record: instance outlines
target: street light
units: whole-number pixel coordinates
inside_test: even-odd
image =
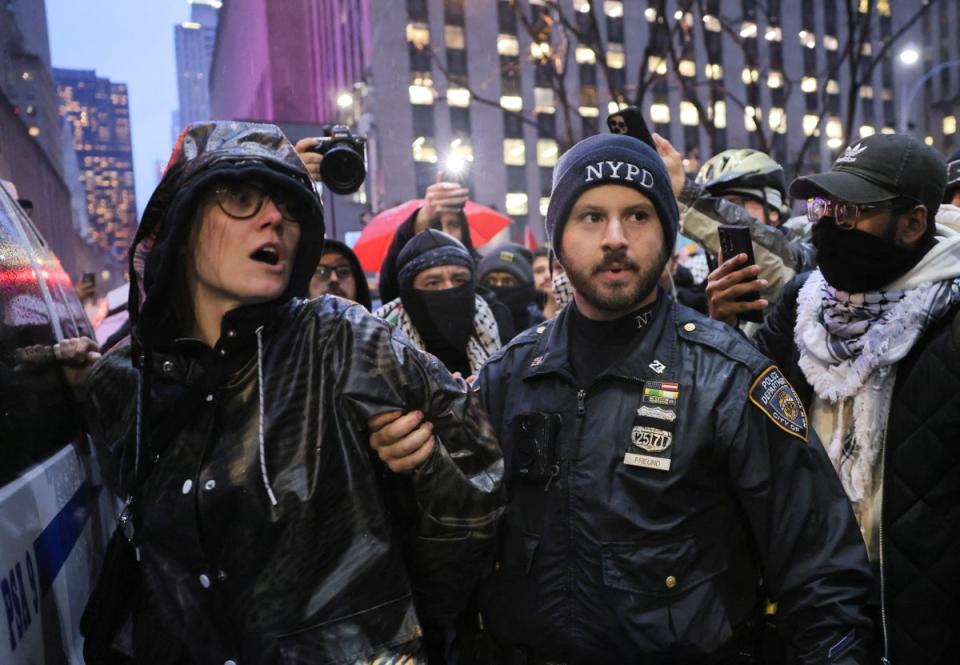
[[[920,58],[920,53],[913,45],[909,45],[900,52],[899,57],[901,62],[906,65],[912,65],[917,63]]]
[[[902,134],[908,130],[908,115],[912,104],[917,94],[925,82],[938,73],[943,70],[952,67],[960,66],[960,59],[954,59],[939,64],[932,68],[917,79],[905,97],[900,111],[899,122],[899,130]]]

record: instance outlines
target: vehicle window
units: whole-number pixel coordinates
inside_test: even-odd
[[[78,421],[54,358],[52,345],[56,342],[48,309],[27,251],[22,245],[16,228],[3,205],[0,209],[0,484],[5,484],[67,443],[78,431]]]

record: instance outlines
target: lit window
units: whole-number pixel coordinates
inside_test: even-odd
[[[767,86],[772,89],[774,89],[782,87],[784,78],[782,73],[778,71],[769,71],[767,79]]]
[[[884,88],[882,92],[882,101],[893,101],[894,97],[893,90],[889,88]]]
[[[712,107],[713,123],[714,127],[718,129],[723,129],[727,127],[726,114],[726,105],[724,100],[719,100],[714,102]]]
[[[514,112],[520,112],[523,108],[523,102],[522,97],[511,95],[503,95],[500,99],[500,104],[503,109]]]
[[[828,138],[842,138],[843,134],[841,120],[837,117],[832,117],[827,120],[826,127],[826,134]]]
[[[622,44],[613,43],[609,43],[607,48],[606,61],[608,67],[615,69],[622,69],[625,65],[625,56]]]
[[[687,77],[694,77],[696,74],[696,65],[694,61],[689,59],[684,59],[679,62],[678,66],[678,70],[681,75]]]
[[[881,133],[889,135],[890,134],[895,134],[896,132],[895,128],[886,126],[882,128]]]
[[[497,38],[497,50],[499,55],[506,56],[515,56],[519,55],[519,42],[515,36],[504,34],[500,34]]]
[[[839,44],[837,37],[830,35],[823,35],[823,45],[825,49],[833,51],[837,51]]]
[[[723,69],[722,65],[714,63],[707,63],[705,67],[705,74],[708,79],[719,80],[723,79]]]
[[[465,49],[465,43],[464,30],[462,26],[445,25],[445,44],[447,48],[454,49]]]
[[[613,114],[627,108],[628,104],[624,103],[619,103],[615,101],[609,101],[608,104],[608,113]]]
[[[437,163],[438,160],[436,147],[432,138],[421,136],[416,139],[413,143],[412,149],[414,161],[424,163]]]
[[[886,17],[890,17],[891,13],[890,4],[889,0],[878,0],[877,4],[877,8],[880,16]]]
[[[771,130],[779,134],[785,134],[787,130],[787,121],[786,114],[783,108],[777,107],[772,107],[769,112],[768,121]]]
[[[859,129],[859,137],[864,138],[871,136],[875,134],[875,129],[872,125],[864,124]]]
[[[507,214],[513,216],[526,215],[528,212],[528,195],[524,192],[508,192],[505,197],[505,207]]]
[[[539,207],[541,216],[546,217],[550,199],[549,197],[540,197],[539,202]]]
[[[741,38],[755,38],[758,32],[758,28],[756,23],[750,21],[746,21],[742,23],[742,25],[739,34]]]
[[[782,40],[782,28],[778,26],[768,26],[764,36],[766,40],[770,41],[781,42]]]
[[[744,84],[756,83],[759,78],[759,73],[757,69],[753,68],[743,68],[741,78]]]
[[[430,43],[429,25],[422,23],[408,23],[406,26],[406,37],[408,42],[414,45],[417,49],[421,49]]]
[[[957,119],[955,115],[948,115],[944,117],[942,123],[942,130],[944,135],[950,135],[956,133],[957,129]]]
[[[832,79],[827,81],[826,89],[827,93],[832,94],[839,94],[840,90],[838,81]]]
[[[827,146],[832,150],[837,150],[843,146],[843,139],[838,137],[833,138],[829,138],[827,141]]]
[[[549,43],[545,42],[533,42],[530,46],[531,57],[535,60],[542,60],[549,57],[551,53],[551,48]]]
[[[927,135],[924,139],[924,143],[929,146],[933,146],[934,142],[934,139],[932,135]]]
[[[667,63],[665,58],[660,56],[651,55],[648,60],[648,71],[661,75],[665,75],[667,72]]]
[[[754,132],[758,131],[758,121],[762,119],[762,112],[760,108],[747,105],[744,110],[744,125],[746,130],[750,132]]]
[[[583,117],[599,117],[599,108],[594,106],[579,106],[578,109],[578,113]]]
[[[604,0],[603,9],[606,16],[613,18],[619,18],[623,17],[623,4],[621,0]]]
[[[538,139],[537,144],[537,165],[543,167],[552,167],[556,164],[558,155],[558,143],[553,139]]]
[[[801,90],[806,93],[811,93],[816,92],[818,85],[817,79],[814,77],[805,76],[802,80],[801,85]]]
[[[588,47],[580,45],[576,48],[575,55],[577,63],[582,64],[596,64],[596,54],[594,50]]]
[[[512,166],[523,166],[525,163],[525,144],[523,139],[511,138],[507,138],[503,140],[503,160],[504,164]]]
[[[860,0],[858,9],[860,13],[864,13],[865,14],[869,12],[870,8],[870,0]]]
[[[872,54],[872,44],[869,42],[865,42],[862,44],[861,51],[862,55],[868,55],[868,56]]]
[[[706,13],[703,17],[704,29],[711,32],[722,32],[722,25],[718,17]]]
[[[31,126],[28,130],[29,135],[33,137],[37,137],[40,133],[39,127]]]
[[[423,78],[416,78],[413,83],[409,87],[409,100],[411,104],[418,105],[430,105],[434,103],[434,91],[432,85],[432,79],[425,77]]]
[[[804,46],[811,49],[815,48],[816,44],[816,36],[812,32],[805,30],[799,31],[799,37],[802,44]]]
[[[681,101],[680,106],[680,121],[682,125],[689,126],[695,126],[699,124],[699,115],[696,106],[692,103],[688,101]]]
[[[663,103],[653,103],[650,108],[650,116],[652,121],[657,124],[670,124],[670,109],[668,105]]]
[[[872,86],[868,85],[861,85],[859,92],[859,97],[866,99],[873,99],[874,93]]]
[[[644,12],[645,19],[649,22],[655,22],[657,19],[657,10],[652,7],[648,7]]]
[[[802,124],[804,133],[807,136],[814,136],[819,134],[818,126],[819,124],[819,117],[815,114],[807,114],[803,116]]]
[[[447,102],[449,106],[456,107],[468,107],[470,104],[471,95],[469,90],[465,88],[455,87],[450,87],[447,92]]]
[[[555,94],[553,88],[538,87],[534,87],[534,113],[554,113],[556,109],[555,106]]]
[[[681,21],[684,17],[684,12],[681,10],[677,10],[674,15],[674,19],[677,21]]]
[[[590,0],[573,0],[573,7],[575,11],[582,13],[590,13]]]
[[[458,137],[451,142],[450,147],[450,154],[462,159],[467,162],[473,162],[474,156],[471,142],[469,138],[465,137]]]

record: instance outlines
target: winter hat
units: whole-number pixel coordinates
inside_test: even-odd
[[[459,265],[467,268],[473,273],[475,266],[474,261],[465,246],[454,237],[434,229],[428,229],[418,234],[405,245],[398,256],[397,263],[398,282],[401,289],[411,288],[415,277],[424,270],[441,265]]]
[[[665,247],[674,247],[679,221],[679,211],[665,164],[655,150],[640,140],[624,134],[598,134],[580,141],[562,155],[554,169],[552,190],[545,223],[547,237],[551,238],[554,250],[560,255],[563,228],[572,207],[583,192],[593,187],[609,184],[631,187],[648,197],[653,204],[663,226]]]
[[[527,255],[532,255],[529,250],[513,243],[505,243],[498,246],[485,256],[479,265],[478,272],[481,280],[490,272],[504,272],[512,275],[523,284],[533,284],[533,272],[531,262]]]

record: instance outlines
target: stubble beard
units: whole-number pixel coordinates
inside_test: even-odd
[[[660,276],[667,260],[663,257],[654,265],[644,267],[630,261],[630,274],[634,275],[635,279],[628,281],[621,287],[603,287],[595,279],[595,275],[604,269],[604,265],[616,261],[623,263],[628,261],[623,254],[606,256],[604,261],[587,271],[583,271],[569,267],[564,267],[569,279],[576,292],[594,308],[615,314],[626,314],[636,309],[658,285]]]

